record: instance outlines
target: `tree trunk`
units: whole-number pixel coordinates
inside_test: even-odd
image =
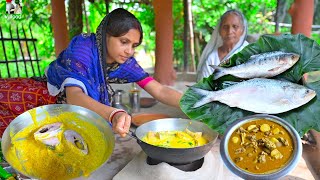
[[[190,71],[194,72],[195,70],[195,58],[194,41],[194,37],[192,16],[191,5],[191,0],[183,0],[184,10],[184,66],[183,71],[186,72],[190,72]],[[191,58],[191,63],[190,61]]]
[[[195,56],[198,61],[199,62],[201,54],[201,49],[200,45],[201,47],[200,42],[200,37],[199,39],[200,35],[197,33],[195,33]],[[197,67],[197,64],[194,66]],[[196,67],[195,70],[196,72]]]
[[[69,30],[69,34],[71,40],[74,36],[75,36],[82,33],[83,29],[82,12],[82,1],[76,0],[69,0],[68,7],[68,16]]]
[[[109,12],[109,3],[110,5],[109,0],[105,0],[106,12],[107,15]]]
[[[282,23],[286,14],[287,4],[287,0],[277,0],[277,4],[275,18],[275,25],[276,23],[275,29],[275,33],[280,33],[279,27],[279,23]]]
[[[315,0],[315,3],[314,12],[318,12],[319,13],[314,13],[314,15],[313,24],[318,25],[320,24],[320,12],[319,14],[320,8],[320,1],[319,0]]]
[[[189,12],[188,0],[183,0],[184,14],[184,46],[184,57],[183,72],[187,72],[188,70],[189,54],[190,47],[189,34],[190,33],[189,30],[190,30],[188,24],[189,15],[188,10]]]
[[[86,32],[89,33],[91,32],[89,23],[88,20],[89,22],[87,14],[86,7],[84,0],[83,1],[83,13],[85,17]]]
[[[190,45],[191,61],[190,66],[188,70],[189,71],[194,72],[195,70],[195,56],[194,39],[193,22],[193,18],[191,8],[192,3],[190,2],[193,0],[188,0],[188,21],[190,36]]]

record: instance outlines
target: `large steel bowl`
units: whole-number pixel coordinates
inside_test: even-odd
[[[302,145],[300,137],[296,130],[286,121],[278,117],[272,115],[262,114],[257,114],[259,115],[254,115],[246,117],[239,119],[232,123],[226,131],[220,144],[220,148],[222,159],[224,163],[230,171],[234,173],[240,177],[244,179],[256,179],[263,180],[278,179],[286,175],[292,171],[297,165],[302,155]],[[293,141],[293,146],[294,148],[291,159],[281,168],[273,172],[262,174],[257,174],[251,173],[242,169],[235,165],[229,155],[228,148],[228,143],[233,132],[237,130],[241,126],[251,121],[257,120],[259,119],[265,119],[276,123],[284,127],[290,134]]]
[[[94,112],[88,109],[79,106],[64,104],[54,104],[52,105],[47,105],[38,107],[31,110],[36,110],[36,122],[40,122],[46,119],[47,116],[56,116],[62,113],[67,112],[73,112],[76,114],[76,118],[90,123],[96,126],[104,135],[104,139],[103,139],[106,143],[108,147],[105,153],[105,157],[107,157],[106,161],[102,164],[100,166],[97,170],[103,166],[107,161],[111,155],[114,149],[115,144],[114,135],[110,126],[103,118]],[[6,153],[11,145],[11,138],[21,130],[26,127],[34,123],[30,114],[31,109],[20,115],[14,119],[6,129],[2,137],[2,142],[1,144],[4,157],[6,158]],[[15,170],[14,164],[8,162]],[[30,177],[28,173],[23,175]],[[31,177],[32,178],[38,178],[36,177]],[[24,172],[19,172],[22,173]]]
[[[176,164],[187,164],[202,158],[210,151],[214,144],[218,136],[218,133],[209,128],[206,124],[198,121],[193,121],[188,119],[174,118],[165,118],[151,121],[143,124],[136,129],[135,134],[138,139],[137,141],[145,153],[150,157],[156,160],[169,163]],[[208,143],[204,145],[191,148],[168,148],[156,146],[147,143],[141,140],[150,130],[155,132],[160,131],[184,131],[187,127],[190,131],[197,132],[202,132],[202,136],[208,140]]]

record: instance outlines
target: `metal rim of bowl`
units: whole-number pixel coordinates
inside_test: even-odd
[[[224,163],[230,171],[242,178],[247,179],[277,179],[282,177],[290,173],[297,165],[302,155],[302,145],[300,137],[298,133],[289,123],[282,119],[276,116],[267,114],[258,114],[256,115],[248,116],[237,120],[231,124],[230,124],[225,133],[221,142],[220,147],[221,156]],[[228,150],[228,142],[232,133],[238,128],[242,125],[248,122],[256,120],[262,118],[270,120],[281,125],[288,131],[292,138],[294,147],[295,149],[291,159],[287,162],[285,166],[279,169],[274,172],[266,174],[257,174],[251,173],[240,168],[236,166],[230,158]]]
[[[205,124],[201,122],[188,119],[178,118],[164,118],[162,119],[154,120],[141,125],[135,130],[134,134],[137,138],[137,142],[145,153],[150,157],[157,160],[168,163],[184,165],[188,163],[193,162],[202,158],[208,153],[214,144],[218,136],[218,133],[210,128]],[[187,128],[192,131],[196,129],[201,128],[200,132],[203,132],[203,137],[207,138],[208,142],[207,144],[190,148],[169,148],[152,145],[142,141],[142,137],[149,131],[160,131],[183,130]]]
[[[143,127],[154,123],[158,123],[160,122],[166,124],[167,124],[166,122],[174,121],[178,121],[187,122],[188,124],[191,122],[195,124],[205,124],[202,122],[198,121],[194,121],[190,119],[178,118],[163,118],[159,119],[153,120],[142,124],[139,126],[137,128],[133,133],[133,134],[137,139],[138,144],[139,142],[147,144],[148,146],[152,146],[152,147],[168,149],[175,150],[181,150],[181,148],[168,148],[157,146],[151,144],[145,143],[147,142],[142,141],[143,133],[136,133],[140,131],[137,129],[142,129]],[[212,143],[215,143],[218,137],[218,132],[212,130],[213,134],[213,138],[206,144],[202,146],[204,146],[208,145]],[[157,129],[153,129],[153,131],[157,131],[176,130],[182,130],[186,128],[180,129],[172,128],[164,128],[166,129],[160,128],[161,129],[155,128]],[[200,147],[201,146],[195,146],[197,147],[187,148],[188,149],[196,149]],[[209,126],[208,129],[210,129]],[[185,127],[187,128],[188,126]]]
[[[36,119],[40,121],[45,120],[43,119],[39,120],[37,115],[43,115],[45,116],[54,114],[54,112],[74,112],[78,114],[80,119],[90,122],[95,126],[103,133],[108,133],[108,145],[110,146],[109,157],[99,166],[93,171],[89,174],[92,174],[102,167],[107,164],[114,150],[115,146],[115,142],[113,132],[110,124],[106,121],[99,115],[93,111],[83,107],[74,105],[66,104],[50,104],[48,105],[39,106],[34,108],[36,113]],[[21,122],[19,125],[19,121],[26,123],[27,121],[19,120],[28,117],[32,118],[29,113],[31,109],[26,111],[15,118],[8,126],[5,130],[1,139],[1,148],[5,159],[5,154],[11,143],[11,135],[13,126],[17,125],[21,126]],[[18,173],[30,178],[37,178],[32,176],[25,174],[16,170],[14,166],[7,161],[6,161],[10,166],[13,169]],[[19,133],[20,129],[14,132],[14,134]],[[28,118],[29,123],[33,123],[33,121]],[[89,121],[89,119],[93,119],[96,121]],[[100,126],[104,126],[102,130]],[[80,176],[75,178],[81,178]],[[31,124],[26,124],[29,125]]]

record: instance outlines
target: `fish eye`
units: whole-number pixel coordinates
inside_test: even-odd
[[[308,88],[305,93],[308,94],[311,92]]]

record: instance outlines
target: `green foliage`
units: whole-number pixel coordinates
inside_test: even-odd
[[[313,40],[299,34],[300,35],[282,35],[280,36],[264,35],[255,43],[250,44],[241,51],[233,56],[232,57],[229,64],[224,67],[233,66],[247,61],[251,55],[267,52],[281,50],[287,52],[292,52],[300,54],[300,60],[292,68],[281,74],[273,78],[278,79],[282,79],[290,81],[294,83],[300,83],[303,75],[304,74],[309,72],[320,71],[320,64],[319,60],[320,56],[320,46]],[[192,119],[202,121],[208,125],[208,126],[222,134],[229,125],[236,120],[243,117],[254,114],[254,113],[237,108],[232,108],[224,104],[217,102],[212,102],[193,110],[192,106],[202,97],[190,89],[188,89],[182,98],[180,104],[183,111],[185,113]],[[301,136],[310,129],[314,129],[320,131],[320,109],[320,80],[313,82],[306,82],[304,85],[316,91],[317,95],[315,98],[306,104],[300,107],[283,113],[275,115],[289,122],[298,132]],[[230,81],[236,81],[240,80],[230,76],[226,76],[215,81],[212,75],[193,85],[196,87],[209,90],[216,90],[223,89],[230,85]]]
[[[316,32],[315,32],[311,34],[311,38],[315,40],[319,45],[320,43],[320,38],[319,31],[318,31]]]
[[[183,53],[184,45],[183,38],[184,40],[183,34],[184,36],[184,31],[183,26],[184,22],[184,18],[183,1],[181,0],[174,0],[173,3],[173,18],[174,38],[173,42],[174,56],[176,67],[180,72],[182,68],[180,67],[183,67],[183,59],[184,55]]]
[[[249,34],[270,34],[274,32],[274,26],[267,24],[272,20],[275,13],[276,5],[276,0],[222,0],[218,1],[206,0],[193,0],[192,4],[193,22],[195,35],[199,36],[200,44],[200,54],[210,37],[212,32],[222,14],[229,9],[238,9],[243,12],[249,23]],[[50,0],[37,0],[27,1],[25,0],[21,3],[23,11],[21,15],[9,16],[5,14],[5,3],[0,3],[0,7],[3,11],[0,12],[0,17],[2,20],[0,24],[7,36],[9,26],[16,27],[17,25],[26,27],[31,26],[33,31],[33,36],[38,39],[36,45],[41,62],[40,61],[42,73],[45,68],[51,61],[55,59],[54,42],[52,27],[50,23],[51,9]],[[110,11],[118,7],[122,7],[135,14],[142,24],[144,35],[143,43],[138,49],[143,48],[148,53],[154,54],[155,48],[155,35],[154,12],[152,4],[144,3],[139,3],[130,0],[128,1],[118,1],[110,2]],[[173,44],[174,52],[174,60],[176,68],[181,72],[184,62],[184,45],[183,41],[184,27],[184,13],[182,0],[173,0],[174,39]],[[84,26],[83,32],[95,32],[100,22],[106,16],[106,7],[104,1],[99,0],[92,3],[85,1],[86,5],[86,13],[88,17],[89,30]],[[311,36],[319,43],[320,39],[318,33]],[[0,51],[0,58],[4,58],[3,51]],[[282,29],[287,32],[291,29]],[[9,49],[8,54],[12,55]],[[292,0],[287,4],[292,4]],[[85,23],[85,17],[83,19]]]
[[[88,7],[87,7],[89,12],[87,13],[88,17],[88,21],[90,28],[91,32],[96,32],[96,30],[100,23],[103,18],[105,17],[106,13],[105,5],[104,3],[100,3],[94,2],[95,3],[90,3]]]
[[[137,48],[140,49],[138,48],[143,48],[148,52],[153,52],[155,48],[155,35],[154,16],[153,7],[148,5],[142,4],[138,4],[133,2],[129,2],[124,5],[122,4],[121,6],[129,11],[134,14],[141,23],[142,27],[144,33],[143,34],[144,38],[143,39],[142,45]],[[91,32],[95,33],[95,32],[101,21],[106,15],[106,13],[105,4],[100,2],[93,2],[95,3],[90,3],[88,6],[88,19],[91,31]],[[120,4],[116,3],[112,3],[111,2],[109,11],[113,11],[111,10],[118,8]]]
[[[11,28],[13,32],[13,38],[17,37],[16,30],[17,26],[20,30],[19,35],[21,37],[23,33],[21,29],[23,26],[26,31],[26,37],[31,38],[31,34],[29,30],[28,30],[30,26],[32,30],[32,36],[37,39],[36,43],[37,51],[38,55],[41,60],[40,65],[40,70],[42,74],[48,63],[54,59],[54,42],[52,28],[49,20],[51,15],[51,6],[49,0],[33,0],[32,2],[26,1],[21,1],[22,8],[22,12],[19,16],[18,14],[8,15],[0,12],[0,18],[3,19],[0,24],[3,32],[3,36],[9,38],[10,36],[9,29]],[[17,42],[14,43],[15,48],[12,48],[11,42],[7,41],[5,45],[7,58],[11,60],[15,59],[13,51],[16,51],[18,58],[22,56]],[[32,43],[28,41],[28,47],[30,48],[31,56],[35,57],[34,51],[34,47]],[[17,69],[15,65],[9,70],[12,70],[11,75],[13,77],[17,76]],[[25,78],[26,74],[24,68],[20,69],[20,75]],[[5,59],[4,51],[0,51],[0,55],[1,61]],[[1,64],[0,68],[2,72],[6,72],[6,67]],[[5,3],[0,3],[0,9],[5,9]],[[27,69],[31,68],[31,65],[26,65]]]
[[[219,1],[203,0],[195,0],[192,5],[194,6],[192,8],[195,30],[202,33],[206,42],[209,40],[213,30],[214,29],[223,13],[230,9],[237,9],[241,11],[247,19],[248,25],[249,33],[258,34],[267,34],[272,32],[271,26],[267,26],[267,22],[269,22],[272,20],[272,16],[275,12],[276,6],[276,0],[223,0]],[[202,44],[205,45],[206,43]]]
[[[151,52],[155,50],[155,31],[154,16],[154,12],[153,7],[144,4],[140,4],[139,7],[137,3],[135,7],[134,5],[133,8],[129,8],[129,9],[137,18],[140,22],[142,26],[143,30],[143,36],[144,36],[143,40],[142,47],[140,45],[140,48],[144,48],[146,51]]]

